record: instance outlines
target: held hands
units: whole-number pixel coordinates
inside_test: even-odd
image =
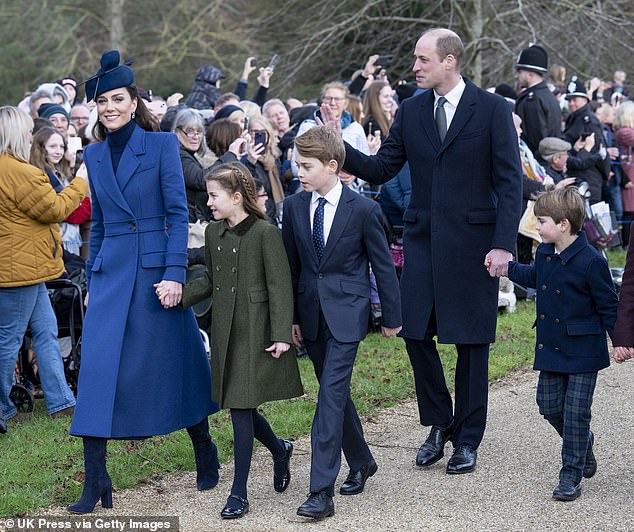
[[[614,348],[613,355],[615,362],[620,363],[630,359],[634,358],[634,347],[627,347],[619,346]]]
[[[485,258],[484,264],[488,272],[491,277],[497,277],[506,276],[508,272],[508,264],[512,259],[512,254],[508,251],[503,249],[495,248],[488,253]]]
[[[182,298],[182,284],[176,281],[162,280],[160,283],[154,284],[156,294],[159,299],[162,306],[167,309],[174,307],[179,304]]]
[[[275,358],[279,358],[282,354],[290,349],[290,344],[283,342],[275,342],[268,348],[264,350],[268,352]]]
[[[400,327],[392,328],[381,326],[381,332],[382,336],[387,338],[396,336],[402,329],[401,325]]]

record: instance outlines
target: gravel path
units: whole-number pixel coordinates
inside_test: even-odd
[[[542,531],[547,530],[634,530],[632,504],[634,494],[634,363],[626,363],[601,372],[594,402],[592,427],[596,435],[595,451],[599,466],[596,477],[584,481],[581,499],[571,503],[553,501],[550,494],[557,483],[560,463],[560,443],[554,431],[539,414],[534,401],[537,373],[525,372],[491,386],[488,429],[479,451],[477,470],[473,474],[450,476],[445,473],[446,458],[425,471],[414,466],[415,453],[427,433],[419,426],[415,402],[408,402],[384,411],[379,416],[365,421],[366,435],[379,467],[378,473],[367,482],[364,494],[349,497],[335,496],[336,516],[321,522],[308,522],[296,516],[296,509],[305,499],[308,489],[310,441],[307,437],[296,440],[292,464],[293,481],[285,494],[277,494],[272,487],[272,464],[266,449],[259,449],[254,457],[249,486],[250,512],[238,521],[224,521],[218,516],[231,487],[232,463],[222,467],[220,485],[212,491],[196,492],[194,472],[162,478],[159,483],[114,494],[114,510],[97,509],[96,514],[104,517],[118,515],[179,515],[182,531],[244,530],[255,531],[297,531],[328,530],[353,531],[466,530]],[[348,472],[344,465],[337,487]],[[51,513],[61,514],[60,509],[51,509]]]

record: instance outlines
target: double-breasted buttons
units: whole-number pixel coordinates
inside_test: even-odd
[[[558,295],[562,294],[561,293],[560,290],[555,290],[555,294]]]
[[[562,266],[564,266],[568,263],[564,260],[562,260],[561,263]]]
[[[220,245],[217,246],[217,251],[221,252],[222,250],[222,246]]]
[[[232,273],[237,273],[237,269],[235,266],[231,268]]]
[[[216,267],[216,271],[219,271],[217,272],[221,271],[222,268],[221,265],[217,265]]]
[[[234,286],[231,287],[231,292],[234,293],[236,292],[236,287]]]
[[[557,318],[554,320],[555,324],[559,324],[560,322],[560,320],[561,319]]]
[[[541,344],[538,344],[537,348],[540,350],[542,350],[544,346],[542,345],[544,344],[539,343]]]
[[[550,262],[551,261],[551,257],[549,256],[547,256],[546,259],[547,262]]]
[[[317,277],[319,278],[317,279],[323,279],[324,276],[323,273],[319,273]]]
[[[220,291],[220,286],[217,285],[215,288],[216,291]]]
[[[559,347],[555,347],[554,349],[557,353],[558,351],[559,353],[560,349]]]
[[[539,315],[540,320],[544,320],[545,319],[545,315],[544,314],[540,314],[540,317]]]
[[[234,247],[232,250],[233,253],[237,253],[237,248]]]
[[[547,290],[547,285],[543,284],[541,288],[543,292],[544,291]]]

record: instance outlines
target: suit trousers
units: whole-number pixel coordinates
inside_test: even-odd
[[[560,471],[560,481],[570,481],[576,485],[581,481],[590,437],[591,406],[598,373],[594,372],[569,374],[541,371],[539,377],[536,398],[540,413],[555,429],[563,439],[561,455],[562,459],[562,467]]]
[[[455,411],[452,404],[452,399],[447,387],[441,361],[433,338],[436,334],[436,325],[435,310],[432,311],[424,340],[405,338],[406,345],[411,364],[413,369],[420,421],[423,426],[436,426],[447,429],[453,422],[453,434],[451,441],[455,447],[461,444],[467,444],[476,450],[482,440],[486,425],[488,394],[488,366],[489,344],[468,344],[456,345],[458,357],[455,374]]]
[[[350,382],[359,342],[344,343],[338,341],[333,337],[323,316],[320,311],[318,335],[315,341],[304,341],[309,356],[314,366],[315,373],[320,385],[317,404],[311,431],[311,445],[312,449],[310,481],[310,493],[324,492],[334,496],[334,485],[341,466],[341,454],[342,448],[351,471],[356,471],[372,459],[372,455],[364,437],[362,425],[350,394]]]

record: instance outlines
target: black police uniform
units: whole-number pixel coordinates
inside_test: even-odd
[[[522,138],[526,143],[533,153],[537,153],[539,142],[545,137],[562,137],[562,113],[556,98],[549,89],[546,83],[542,81],[536,85],[525,89],[518,96],[515,107],[515,112],[522,120]]]

